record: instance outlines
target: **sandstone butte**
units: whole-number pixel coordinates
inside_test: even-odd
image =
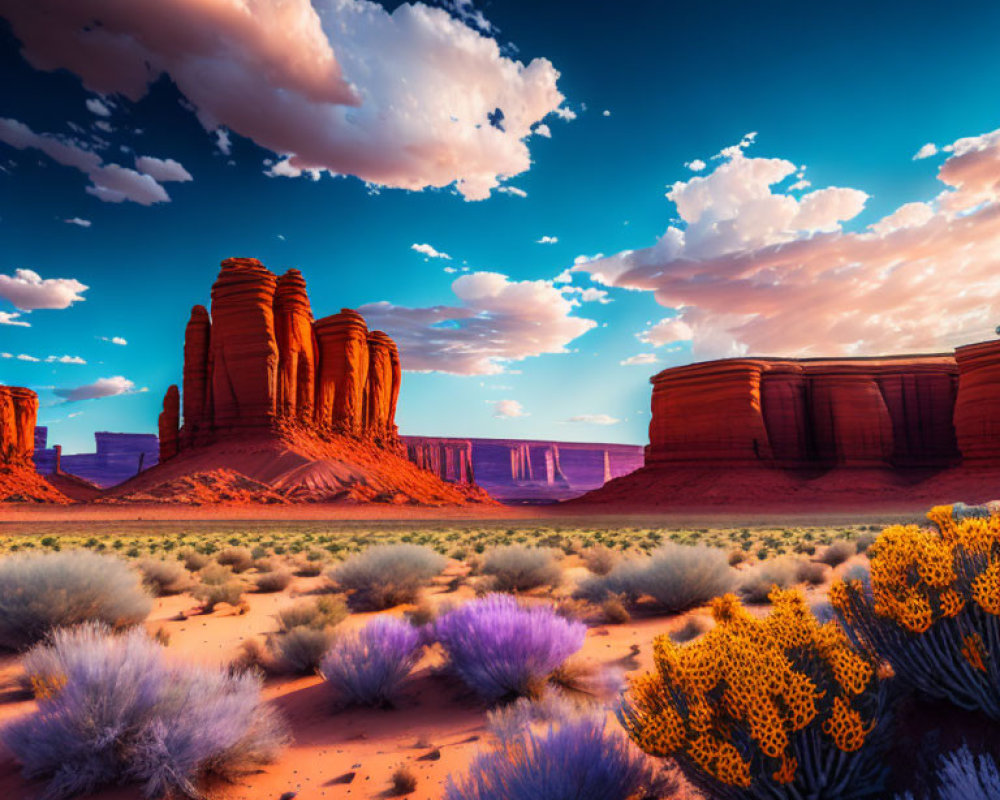
[[[402,374],[396,343],[382,331],[369,331],[361,314],[349,309],[314,321],[305,281],[297,269],[277,276],[254,258],[226,258],[211,291],[211,309],[194,305],[185,329],[182,387],[168,387],[159,419],[160,464],[106,493],[103,502],[171,501],[201,503],[212,497],[228,502],[337,501],[444,504],[493,501],[470,482],[450,484],[408,459],[394,422]]]
[[[652,378],[652,414],[644,467],[578,499],[575,503],[696,509],[706,506],[816,510],[870,506],[905,508],[929,502],[989,499],[1000,493],[1000,340],[960,347],[952,354],[865,358],[820,358],[814,359],[738,358],[698,363],[664,370]]]
[[[26,388],[0,385],[0,502],[33,502],[68,503],[69,499],[36,472],[33,460],[34,444],[34,432],[37,420],[38,399],[36,393]]]

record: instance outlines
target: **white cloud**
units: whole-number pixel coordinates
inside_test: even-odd
[[[493,408],[493,416],[500,418],[513,418],[527,416],[527,412],[525,412],[521,403],[515,400],[507,399],[492,402]]]
[[[429,258],[451,260],[451,256],[444,252],[439,251],[428,243],[415,243],[411,245],[411,250],[418,252]]]
[[[55,363],[70,364],[85,365],[87,362],[82,358],[78,356],[72,356],[66,355],[60,356],[50,355],[45,359],[46,363]]]
[[[800,179],[788,186],[788,191],[800,191],[806,189],[812,185],[810,181],[804,179]]]
[[[136,390],[134,383],[122,376],[115,376],[107,378],[101,378],[92,383],[73,388],[57,388],[52,391],[66,403],[101,398],[144,391],[144,389]]]
[[[39,358],[23,353],[16,356],[16,360],[27,362],[39,362],[40,360]]]
[[[141,156],[136,158],[135,165],[138,171],[151,177],[158,182],[185,182],[193,180],[192,176],[178,161],[169,158],[164,159],[148,156]]]
[[[541,136],[545,138],[552,138],[551,130],[547,124],[541,123],[536,125],[533,131],[535,134]]]
[[[231,154],[231,140],[228,130],[222,127],[218,127],[214,131],[216,146],[222,154],[227,156]]]
[[[108,337],[102,336],[98,337],[101,341],[108,342],[117,345],[124,346],[128,344],[127,340],[122,337],[118,336]]]
[[[38,273],[28,269],[17,269],[13,276],[0,274],[0,298],[4,298],[23,311],[42,309],[65,309],[75,302],[86,300],[82,295],[89,287],[74,279],[59,278],[51,279],[42,279]]]
[[[580,302],[597,302],[601,304],[607,304],[613,301],[609,296],[607,291],[594,287],[586,287],[588,288],[568,286],[561,289],[565,294],[578,295]]]
[[[611,111],[606,109],[602,112],[602,116],[606,117],[610,117],[611,115]]]
[[[80,227],[87,228],[91,227],[92,223],[90,220],[85,219],[78,217],[71,217],[73,218],[63,219],[64,223],[75,225]]]
[[[922,160],[933,156],[938,153],[938,147],[933,143],[926,143],[913,155],[913,160]]]
[[[269,166],[263,173],[269,177],[277,177],[296,178],[304,176],[315,182],[319,180],[322,174],[321,169],[311,168],[301,168],[292,163],[292,156],[286,155]]]
[[[745,156],[746,141],[724,151],[713,173],[674,184],[668,195],[675,203],[682,222],[671,225],[654,245],[574,267],[611,286],[653,292],[657,301],[677,314],[644,331],[642,339],[657,346],[690,339],[694,356],[699,359],[741,355],[810,356],[866,355],[946,350],[963,343],[993,337],[1000,313],[1000,130],[961,139],[942,149],[951,154],[937,170],[943,189],[931,200],[905,204],[864,229],[845,233],[840,226],[861,212],[867,195],[859,190],[831,187],[794,197],[773,188],[797,169],[788,160]]]
[[[40,69],[70,69],[91,91],[139,100],[162,74],[167,73],[209,132],[224,127],[275,153],[289,155],[292,167],[355,176],[369,183],[412,190],[453,185],[468,199],[485,199],[506,178],[528,170],[531,162],[527,141],[533,126],[561,108],[563,98],[557,87],[559,72],[543,57],[524,64],[506,56],[497,41],[482,32],[489,23],[464,0],[454,0],[450,11],[418,3],[403,3],[390,12],[371,0],[233,0],[224,2],[165,0],[145,5],[141,14],[127,2],[101,4],[97,26],[93,3],[36,0],[30,3],[7,3],[6,14],[29,62]]]
[[[478,375],[504,372],[508,363],[543,354],[565,353],[567,344],[597,325],[593,320],[572,316],[574,305],[553,282],[541,280],[512,281],[507,276],[492,272],[475,272],[460,276],[451,285],[459,304],[412,308],[384,302],[367,304],[358,309],[372,327],[386,330],[399,344],[404,369],[420,371],[436,371],[465,375]]]
[[[694,172],[700,172],[707,168],[707,164],[703,160],[699,159],[694,159],[691,161],[686,163],[685,166],[689,169]]]
[[[31,327],[27,321],[20,319],[21,314],[17,312],[6,312],[0,311],[0,325],[4,325],[24,327]]]
[[[620,420],[609,415],[601,413],[602,414],[587,414],[577,415],[569,418],[567,422],[574,423],[580,423],[606,426],[618,424]]]
[[[87,109],[97,116],[104,117],[109,117],[111,114],[111,110],[108,104],[101,99],[95,97],[93,98],[88,98],[85,103]]]
[[[623,366],[650,365],[658,363],[658,359],[655,353],[640,353],[628,357],[618,363]]]
[[[536,243],[543,244],[556,244],[559,240],[557,236],[556,236],[543,235]]]
[[[498,192],[508,194],[521,198],[525,198],[528,196],[526,191],[523,190],[518,187],[507,185],[502,185],[495,190]]]
[[[47,133],[37,134],[23,123],[9,118],[0,118],[0,141],[18,149],[38,149],[57,163],[74,168],[85,174],[91,182],[84,191],[106,202],[121,202],[127,200],[144,205],[170,201],[164,188],[151,177],[116,164],[104,164],[100,155],[76,142]]]

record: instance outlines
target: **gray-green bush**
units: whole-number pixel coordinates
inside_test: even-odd
[[[509,592],[529,590],[543,586],[556,586],[561,582],[562,574],[554,551],[548,548],[528,547],[521,545],[509,545],[490,549],[485,553],[479,568],[479,573],[489,578],[489,590]]]
[[[447,562],[445,558],[428,547],[412,544],[375,545],[351,557],[328,571],[326,575],[337,589],[349,593],[349,602],[355,607],[367,609],[380,610],[404,603],[415,602],[422,587],[443,570]]]

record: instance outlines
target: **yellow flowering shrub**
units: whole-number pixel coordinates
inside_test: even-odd
[[[838,582],[831,589],[829,600],[868,649],[887,661],[902,680],[932,697],[948,700],[963,708],[981,711],[1000,720],[1000,515],[988,513],[983,507],[936,506],[927,515],[933,526],[895,525],[886,528],[868,551],[871,567],[870,587],[860,581]]]
[[[866,744],[880,721],[881,697],[873,661],[854,648],[837,622],[818,623],[800,591],[774,589],[770,595],[773,610],[766,618],[753,617],[732,594],[714,599],[710,605],[718,626],[691,643],[679,645],[663,634],[653,642],[655,671],[632,680],[619,716],[635,744],[651,755],[674,758],[691,781],[714,797],[787,797],[844,798],[873,796],[878,788],[881,767]],[[857,787],[839,784],[837,771],[854,774]],[[871,761],[869,765],[848,767],[852,759]],[[836,751],[829,757],[817,758],[815,754]]]

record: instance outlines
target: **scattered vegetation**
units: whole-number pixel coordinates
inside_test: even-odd
[[[857,543],[838,539],[822,549],[818,555],[818,560],[831,567],[836,567],[848,560],[849,558],[857,553]]]
[[[739,589],[740,593],[747,602],[758,604],[767,602],[769,594],[774,587],[781,589],[789,588],[800,581],[800,572],[803,562],[793,556],[782,556],[759,562],[746,572],[741,579]]]
[[[138,561],[138,567],[141,573],[144,585],[151,591],[153,595],[159,597],[181,593],[192,587],[193,581],[189,573],[179,561],[160,558],[146,558]]]
[[[82,551],[67,551],[32,554],[20,554],[0,559],[0,647],[19,650],[35,644],[57,627],[71,626],[90,621],[101,622],[117,629],[140,623],[147,617],[152,607],[151,599],[142,586],[139,575],[120,559]]]
[[[24,663],[36,688],[38,710],[18,718],[0,730],[0,740],[21,765],[26,779],[47,779],[46,797],[58,800],[92,792],[106,785],[137,782],[147,798],[171,795],[200,798],[199,782],[210,775],[230,779],[273,761],[287,740],[284,724],[272,710],[261,702],[259,678],[249,673],[235,674],[167,661],[160,646],[137,629],[115,636],[98,624],[54,632],[45,644],[28,654]]]
[[[539,693],[555,670],[582,647],[586,629],[582,623],[565,619],[545,604],[524,608],[511,595],[493,594],[460,606],[440,616],[431,627],[431,635],[444,649],[448,657],[450,669],[471,689],[485,701],[492,702]]]
[[[290,571],[282,569],[275,569],[258,574],[254,579],[254,583],[257,591],[263,593],[273,593],[280,592],[287,588],[291,583],[293,579],[293,575]]]
[[[349,558],[329,571],[327,575],[337,589],[349,593],[351,604],[361,609],[382,610],[399,604],[416,602],[421,587],[444,569],[446,562],[445,558],[428,547],[410,544],[374,546]]]
[[[320,671],[339,704],[384,707],[390,706],[399,689],[419,659],[422,648],[420,632],[412,626],[396,618],[379,615],[360,630],[338,637],[322,661]]]

